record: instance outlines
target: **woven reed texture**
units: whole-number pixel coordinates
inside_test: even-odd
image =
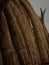
[[[48,42],[49,44],[49,39],[47,30],[44,23],[42,23],[44,19],[42,21],[40,17],[39,19],[39,17],[35,12],[33,8],[29,2],[28,0],[10,0],[9,2],[9,0],[5,2],[4,0],[1,2],[0,3],[1,3],[0,6],[1,4],[0,11],[0,33],[1,31],[0,38],[0,47],[2,55],[3,63],[5,65],[41,65],[42,61],[43,63],[48,62],[49,62],[49,46]],[[3,2],[5,3],[3,4],[4,6],[1,5],[2,3]],[[2,6],[2,10],[1,8]]]

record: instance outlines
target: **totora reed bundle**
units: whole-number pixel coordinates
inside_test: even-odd
[[[46,28],[44,22],[43,24],[44,20],[44,15],[41,8],[41,18],[39,18],[39,17],[35,12],[33,8],[29,2],[28,0],[6,0],[6,1],[4,0],[0,0],[0,48],[2,56],[3,64],[4,65],[41,65],[41,63],[45,63],[49,62],[49,41],[48,32]],[[45,11],[44,12],[45,14]]]

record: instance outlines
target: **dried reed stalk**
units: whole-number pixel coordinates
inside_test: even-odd
[[[14,0],[10,1],[8,0],[4,1],[6,0],[2,1],[4,0],[0,1],[0,10],[3,9],[4,9],[4,12],[1,12],[0,15],[0,22],[1,20],[0,25],[1,25],[0,28],[1,32],[0,39],[0,45],[2,53],[2,57],[3,57],[4,64],[9,65],[19,65],[19,61],[20,63],[22,65],[29,65],[27,64],[31,65],[38,64],[36,65],[40,64],[40,61],[47,62],[48,62],[49,50],[48,45],[49,41],[48,37],[48,33],[46,29],[44,24],[42,24],[40,19],[36,14],[34,10],[30,4],[27,0]],[[31,21],[33,26],[33,31],[32,31],[30,23]],[[13,47],[14,44],[15,49]],[[9,4],[6,3],[10,2],[9,3]],[[10,29],[10,34],[9,32]],[[11,38],[10,36],[11,33]],[[6,4],[6,8],[5,6]],[[6,17],[4,16],[6,15]],[[6,19],[7,17],[7,21]],[[8,28],[9,26],[9,30]],[[16,49],[16,51],[14,50]],[[40,52],[40,56],[39,54]],[[19,58],[19,60],[17,59]],[[40,59],[41,57],[41,61]],[[4,14],[5,12],[5,15]],[[18,58],[17,57],[18,55]]]
[[[41,8],[40,9],[41,13],[41,17],[40,17],[37,15],[41,21],[42,23],[43,29],[45,30],[43,30],[48,44],[48,48],[49,46],[49,41],[48,32],[46,28],[44,20],[44,15],[46,10],[45,8],[43,12]],[[48,55],[49,55],[49,54],[48,53]]]
[[[49,41],[48,32],[46,27],[45,24],[42,23],[44,30],[45,35],[48,45],[49,48]]]
[[[33,54],[32,57],[29,51],[29,49],[27,49],[27,46],[23,36],[20,28],[19,27],[18,22],[17,24],[17,20],[13,14],[12,10],[9,4],[8,5],[5,9],[5,13],[8,23],[9,28],[10,30],[11,36],[13,43],[13,44],[16,50],[19,60],[20,64],[23,65],[27,65],[25,64],[29,65],[27,64],[32,65],[34,64],[34,58],[32,58]]]
[[[48,34],[48,32],[46,28],[44,20],[44,15],[46,10],[45,8],[43,12],[41,7],[40,9],[41,13],[41,17],[38,16],[42,23],[44,30],[42,31],[44,31],[47,42],[49,43]],[[48,43],[48,45],[49,45],[49,44]]]
[[[2,54],[2,58],[3,58],[4,65],[20,65],[18,59],[17,55],[13,46],[12,43],[9,31],[6,18],[3,11],[1,12],[0,13],[0,28],[1,32],[0,45],[1,50]]]
[[[40,44],[38,44],[40,48],[39,47],[40,51],[41,57],[43,61],[48,61],[48,58],[49,50],[46,38],[44,34],[44,31],[42,30],[44,30],[40,20],[37,16],[35,12],[34,11],[34,10],[28,1],[29,0],[19,0],[21,3],[21,5],[22,3],[27,12],[32,21],[32,23],[36,32],[37,38],[38,36],[39,43]],[[47,55],[47,53],[48,53],[48,54]]]
[[[34,33],[32,33],[32,29],[30,27],[27,19],[24,13],[22,15],[21,13],[17,6],[16,6],[14,2],[10,2],[11,7],[13,10],[13,12],[17,20],[17,22],[19,25],[24,37],[26,41],[27,46],[28,45],[32,58],[33,58],[34,55],[35,63],[39,64],[37,63],[39,63],[38,58],[39,60],[39,54],[36,44],[35,40]],[[22,11],[23,11],[23,10],[22,9]],[[36,51],[36,52],[35,53],[35,51]]]
[[[28,21],[28,22],[31,28],[31,21],[29,17],[28,14],[22,5],[19,0],[17,1],[16,0],[13,0],[15,4],[18,6],[19,10],[20,10],[21,14],[25,14]],[[24,11],[22,12],[22,11]],[[22,8],[22,9],[21,9]],[[23,13],[24,12],[24,13]]]

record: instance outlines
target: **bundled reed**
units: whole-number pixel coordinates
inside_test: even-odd
[[[7,1],[3,0],[1,1],[0,2],[0,6],[1,4],[0,9],[0,22],[1,20],[0,25],[0,32],[1,30],[0,39],[0,46],[3,60],[4,64],[5,65],[39,65],[43,62],[41,61],[45,62],[49,62],[49,45],[48,47],[49,40],[48,33],[46,28],[43,22],[43,19],[39,18],[35,12],[33,8],[29,2],[28,0],[5,0]],[[31,26],[32,24],[32,28]]]
[[[39,59],[39,55],[35,41],[33,32],[30,31],[32,31],[30,27],[31,26],[27,26],[29,25],[26,18],[24,14],[20,15],[22,14],[20,13],[18,8],[16,8],[18,7],[14,8],[16,6],[10,3],[11,5],[11,7],[12,5],[14,9],[13,10],[13,12],[16,17],[18,21],[18,23],[24,36],[26,40],[26,44],[29,46],[30,52],[33,56],[33,52],[35,56],[34,55],[35,59],[35,62],[37,62],[38,57]],[[31,50],[34,49],[36,50]],[[14,11],[15,11],[15,12],[14,13]],[[17,12],[17,13],[16,14],[16,12]],[[38,52],[35,52],[36,51]]]
[[[0,45],[2,56],[4,64],[5,65],[5,64],[8,65],[20,65],[18,59],[17,55],[14,48],[12,44],[12,42],[9,31],[6,19],[4,13],[5,12],[0,12],[0,26],[1,34],[0,41]]]
[[[28,14],[31,19],[33,27],[34,25],[34,30],[37,32],[35,32],[37,37],[39,40],[38,39],[39,45],[38,43],[40,51],[40,53],[43,60],[45,57],[45,60],[49,60],[48,59],[49,50],[46,38],[44,34],[44,31],[42,30],[44,30],[40,20],[37,16],[35,12],[29,2],[25,0],[20,0],[20,1],[28,13]],[[42,50],[41,51],[41,49],[42,49]],[[48,54],[47,55],[47,53],[48,53]],[[45,56],[44,57],[44,55],[45,55]]]
[[[47,42],[49,43],[48,32],[46,28],[44,20],[44,15],[46,10],[45,8],[43,12],[41,7],[40,9],[41,13],[41,17],[38,16],[42,23],[44,30],[44,31],[46,38]],[[49,46],[49,44],[47,45]]]
[[[17,54],[19,58],[20,63],[21,65],[32,64],[30,65],[34,64],[34,58],[33,60],[28,50],[30,49],[27,49],[27,47],[23,36],[20,28],[19,27],[18,22],[17,24],[17,20],[14,15],[10,6],[10,5],[7,6],[9,7],[5,9],[5,14],[7,18],[8,25],[10,30],[11,36],[13,43],[14,46],[16,50]],[[33,56],[33,55],[32,54],[32,56]]]

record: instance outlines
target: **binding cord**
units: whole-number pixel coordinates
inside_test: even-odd
[[[10,0],[0,0],[0,10],[3,10],[6,5],[9,1]]]

